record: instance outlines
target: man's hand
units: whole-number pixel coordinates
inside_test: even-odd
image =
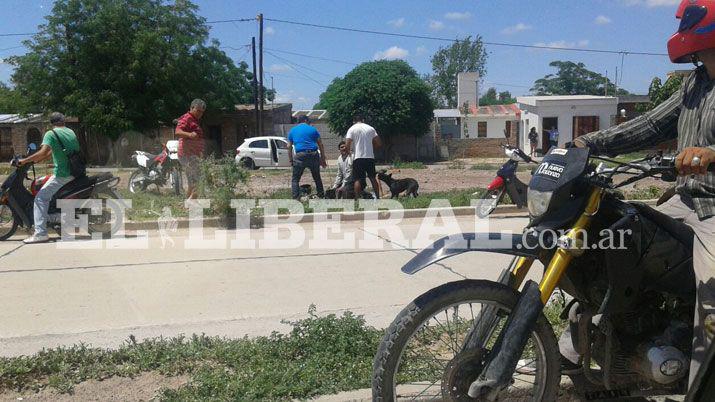
[[[189,135],[189,137],[190,139],[194,139],[198,138],[198,133],[194,132],[190,132]]]
[[[701,174],[706,174],[709,164],[715,162],[715,150],[703,147],[687,147],[676,158],[676,167],[680,175]],[[693,164],[693,158],[699,158],[699,163]]]
[[[325,157],[321,155],[320,160],[320,166],[324,168],[327,168],[327,164],[326,159]]]

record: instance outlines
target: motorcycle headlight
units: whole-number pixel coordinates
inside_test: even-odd
[[[538,217],[544,214],[547,210],[549,206],[553,193],[552,191],[545,192],[534,190],[530,188],[528,190],[527,197],[528,209],[531,216]]]

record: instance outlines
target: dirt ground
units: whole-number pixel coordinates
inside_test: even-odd
[[[74,401],[111,401],[134,402],[156,400],[163,389],[177,389],[188,382],[188,376],[167,377],[155,372],[148,372],[132,378],[122,377],[112,377],[103,381],[91,380],[76,385],[72,394],[61,394],[48,388],[37,393],[31,391],[20,393],[10,391],[0,393],[0,402],[35,401],[67,402]]]
[[[464,169],[452,169],[446,164],[428,165],[426,169],[395,169],[388,166],[378,166],[378,169],[387,169],[392,172],[394,178],[412,178],[418,181],[420,194],[477,188],[485,188],[496,177],[496,169],[484,170],[477,170],[471,169],[468,163]],[[282,190],[289,190],[291,185],[291,170],[282,168],[261,168],[250,173],[250,179],[248,183],[239,185],[239,192],[258,198]],[[640,188],[646,188],[653,185],[662,188],[667,188],[671,185],[655,179],[649,178],[627,187],[626,190],[631,191]],[[321,177],[325,188],[330,188],[333,184],[336,172],[335,167],[329,166],[328,169],[321,169]],[[129,176],[131,172],[127,170],[123,170],[114,173],[121,178],[120,185],[124,189],[127,185]],[[314,187],[314,183],[310,172],[306,169],[301,180],[301,184],[310,184]],[[527,185],[531,177],[530,171],[519,171],[517,177]],[[503,163],[505,160],[490,160],[479,163]],[[386,186],[381,182],[382,189],[386,191]]]

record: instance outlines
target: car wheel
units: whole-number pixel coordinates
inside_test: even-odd
[[[241,165],[247,169],[252,170],[257,170],[258,168],[252,158],[245,158],[241,160]]]

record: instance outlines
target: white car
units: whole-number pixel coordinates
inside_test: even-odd
[[[290,167],[288,156],[288,142],[284,137],[272,136],[256,137],[246,138],[242,144],[236,150],[236,162],[249,169],[257,169],[261,167]]]

